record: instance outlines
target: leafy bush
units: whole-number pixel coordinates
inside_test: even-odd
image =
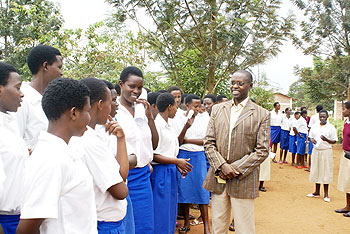
[[[343,132],[344,124],[344,120],[335,120],[331,117],[327,120],[329,120],[329,124],[330,123],[335,126],[335,127],[337,131],[338,141],[337,143],[342,143],[343,141]]]

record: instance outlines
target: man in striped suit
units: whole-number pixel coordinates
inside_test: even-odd
[[[230,89],[233,99],[229,101],[213,106],[211,117],[208,127],[206,137],[204,142],[205,152],[211,165],[203,185],[208,190],[212,192],[212,222],[214,234],[227,234],[230,221],[231,207],[233,213],[235,222],[236,234],[242,233],[247,234],[255,233],[254,214],[254,199],[258,197],[259,177],[259,166],[268,156],[270,133],[270,113],[265,109],[252,102],[248,96],[248,92],[253,86],[251,73],[244,70],[239,70],[232,75]]]

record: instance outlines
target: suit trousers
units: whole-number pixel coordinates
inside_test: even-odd
[[[229,196],[225,188],[224,192],[221,194],[216,194],[212,193],[212,224],[213,234],[228,234],[228,228],[230,224],[231,220],[231,210],[234,218],[235,228],[235,234],[254,234],[255,232],[254,204],[254,199],[240,199],[234,198]]]

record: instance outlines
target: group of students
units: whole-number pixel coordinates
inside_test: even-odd
[[[175,233],[178,206],[185,220],[184,226],[179,229],[179,233],[187,233],[190,229],[189,204],[199,204],[205,233],[210,233],[208,215],[209,192],[202,187],[209,165],[204,152],[203,143],[212,106],[217,103],[216,96],[207,94],[202,101],[197,95],[189,94],[181,101],[182,91],[174,85],[165,91],[150,93],[143,87],[143,75],[141,70],[135,67],[127,67],[121,72],[119,81],[116,85],[96,78],[85,78],[81,80],[62,78],[62,56],[58,49],[45,45],[38,45],[31,50],[27,58],[27,63],[32,75],[31,82],[22,82],[19,72],[11,65],[0,61],[0,230],[7,234],[52,233],[117,234],[126,233]]]
[[[305,107],[301,108],[301,112],[297,111],[294,114],[294,119],[291,115],[291,108],[286,108],[283,114],[280,111],[280,104],[276,102],[274,105],[274,110],[271,111],[271,138],[273,163],[278,163],[275,159],[275,155],[277,148],[277,144],[280,143],[280,164],[287,163],[286,158],[288,151],[292,154],[292,165],[299,169],[304,168],[310,172],[309,181],[315,183],[315,192],[306,195],[307,197],[314,198],[320,197],[320,188],[322,183],[324,187],[324,197],[323,199],[326,203],[331,201],[328,193],[329,187],[333,180],[333,157],[332,144],[335,144],[338,140],[336,128],[328,122],[328,112],[323,109],[322,105],[317,105],[316,110],[316,114],[312,115],[311,118],[307,115],[307,111]],[[338,178],[338,188],[348,194],[350,190],[350,178],[345,169],[341,169]],[[346,119],[344,126],[343,144],[345,154],[349,148],[349,144],[347,132],[348,120],[348,110],[350,106],[348,101],[344,106],[343,115]],[[336,212],[341,213],[348,213],[350,210],[349,203],[349,199],[347,194],[347,206],[343,209],[337,209]],[[342,155],[340,169],[349,162]],[[309,155],[309,162],[307,165],[307,155]],[[294,161],[297,154],[297,162]],[[308,143],[308,148],[306,151],[306,147]]]

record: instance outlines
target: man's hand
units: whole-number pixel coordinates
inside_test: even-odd
[[[108,131],[110,135],[114,135],[118,138],[121,138],[125,136],[123,130],[119,124],[119,123],[114,120],[113,119],[110,115],[109,118],[108,116],[109,122],[105,124],[106,133]]]
[[[230,165],[226,163],[224,163],[221,167],[221,172],[219,174],[220,178],[221,178],[225,180],[227,179],[231,179],[238,176],[240,173],[236,170]]]

